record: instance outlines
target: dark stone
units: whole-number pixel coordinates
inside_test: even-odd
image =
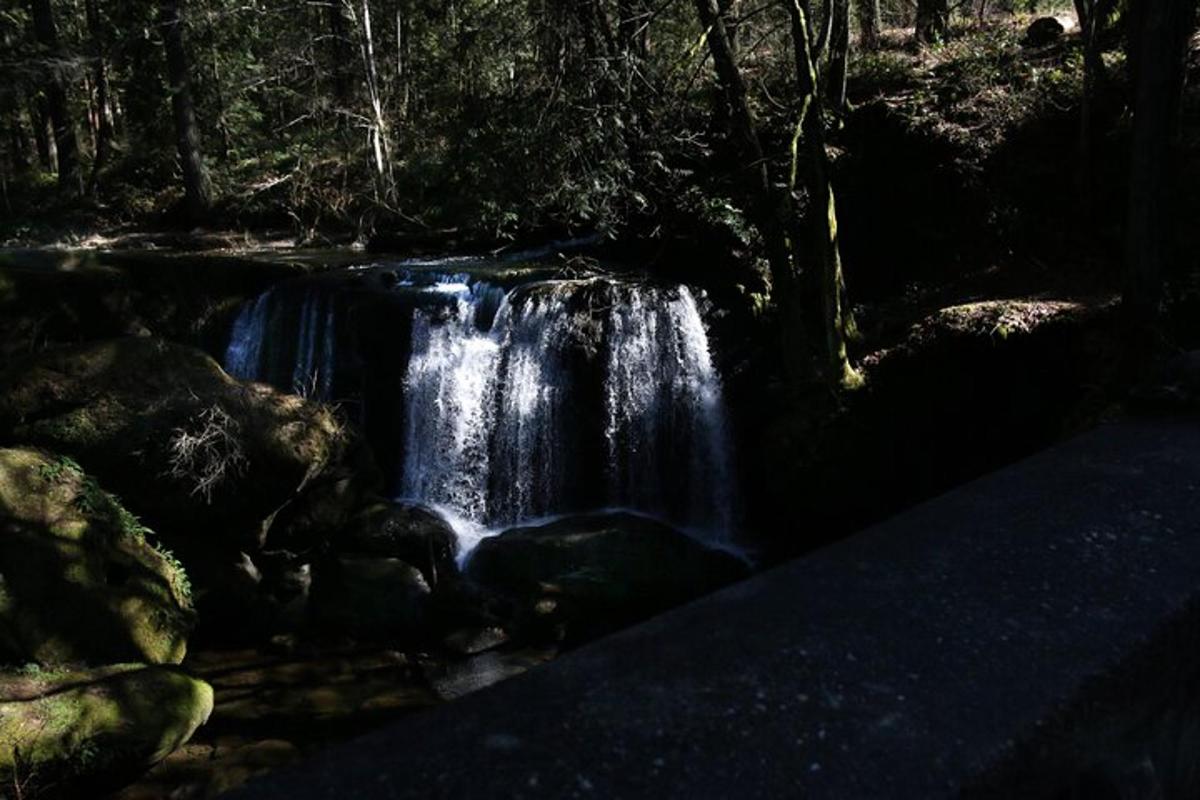
[[[366,640],[386,640],[413,641],[425,633],[426,610],[430,589],[420,572],[413,566],[394,558],[341,555],[317,565],[314,572],[310,603],[310,611],[314,625],[328,631]]]
[[[1145,797],[1196,797],[1198,788],[1192,767],[1200,707],[1200,466],[1200,423],[1139,420],[1106,427],[923,504],[851,538],[606,639],[498,686],[393,725],[241,788],[230,798],[359,798],[377,800],[436,795],[455,798],[558,797],[1045,798],[1092,797],[1081,788],[1125,786],[1140,775]]]
[[[1031,47],[1042,47],[1057,41],[1065,31],[1063,26],[1055,17],[1042,17],[1035,20],[1028,26],[1024,39],[1025,45]]]
[[[417,567],[430,585],[435,587],[441,580],[457,573],[456,558],[459,546],[456,534],[442,515],[430,508],[419,504],[402,502],[390,503],[381,501],[371,505],[354,518],[335,543],[342,552],[397,558]]]
[[[535,615],[559,617],[573,638],[582,638],[644,618],[704,594],[749,574],[745,563],[725,552],[713,549],[655,519],[626,512],[615,512],[566,517],[540,526],[515,528],[481,542],[468,561],[468,576],[488,588],[534,601],[531,608]],[[541,613],[536,601],[549,596],[555,607]]]

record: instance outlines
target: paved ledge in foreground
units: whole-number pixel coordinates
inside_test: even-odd
[[[1200,797],[1200,513],[1200,421],[1134,421],[1108,426],[932,500],[836,545],[594,644],[492,689],[412,717],[287,770],[264,777],[229,796],[238,798],[753,797],[872,798],[999,797]]]

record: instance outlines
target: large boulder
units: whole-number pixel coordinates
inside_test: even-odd
[[[1043,47],[1053,43],[1062,37],[1065,31],[1063,24],[1054,17],[1042,17],[1033,21],[1027,28],[1024,39],[1024,44],[1029,47]]]
[[[0,440],[38,445],[73,457],[153,526],[181,539],[172,543],[184,557],[199,537],[203,547],[255,551],[262,547],[270,531],[278,546],[315,540],[344,524],[378,476],[365,449],[346,431],[329,409],[259,384],[245,384],[228,377],[212,358],[196,349],[145,337],[111,340],[50,351],[24,358],[0,376]]]
[[[184,744],[208,718],[213,708],[213,690],[208,684],[167,668],[127,664],[86,671],[23,671],[0,674],[0,784],[6,788],[20,784],[25,797],[94,797],[131,779]]]
[[[486,587],[534,601],[537,609],[559,617],[571,636],[587,636],[637,621],[707,593],[748,574],[747,564],[729,553],[710,548],[658,520],[622,511],[565,517],[539,526],[514,528],[482,541],[468,560],[467,575]]]
[[[420,571],[399,559],[363,556],[339,555],[317,565],[314,569],[309,607],[313,621],[319,628],[356,638],[370,640],[411,641],[423,636],[431,590]]]
[[[150,533],[110,495],[69,460],[29,449],[0,449],[0,662],[50,662],[83,661],[94,663],[134,660],[155,663],[179,663],[185,655],[187,637],[194,623],[188,578],[172,556],[150,542]]]
[[[448,521],[436,511],[426,506],[414,503],[400,502],[391,503],[380,501],[369,506],[357,515],[335,543],[340,551],[401,559],[417,567],[430,585],[436,585],[441,579],[453,576],[457,571],[456,560],[459,550],[458,538]]]

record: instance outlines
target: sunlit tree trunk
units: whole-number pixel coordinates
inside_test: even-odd
[[[1131,318],[1139,325],[1151,326],[1157,318],[1162,297],[1162,282],[1170,258],[1173,212],[1170,195],[1179,111],[1184,80],[1187,45],[1195,20],[1196,0],[1136,0],[1131,4],[1129,25],[1131,73],[1133,89],[1133,122],[1126,246],[1127,274],[1124,301]]]
[[[388,128],[378,76],[372,27],[370,0],[361,0],[361,18],[358,22],[360,37],[360,49],[368,102],[370,106],[370,118],[367,126],[368,136],[376,187],[376,197],[386,205],[393,200],[394,189]]]
[[[192,222],[199,222],[206,218],[212,206],[213,192],[211,180],[203,159],[191,87],[189,60],[185,44],[182,0],[161,0],[160,14],[174,122],[177,148],[183,176],[187,212]]]
[[[70,115],[65,76],[63,72],[65,59],[60,47],[57,29],[49,0],[30,0],[29,5],[34,34],[46,63],[47,80],[44,85],[47,110],[52,129],[57,158],[59,188],[73,194],[79,194],[83,189],[78,147],[74,121]]]

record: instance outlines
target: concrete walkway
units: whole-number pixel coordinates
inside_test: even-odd
[[[1200,422],[1134,421],[1105,427],[930,501],[843,542],[580,650],[513,680],[331,750],[292,770],[269,775],[230,795],[239,798],[488,798],[507,797],[685,798],[758,797],[883,798],[1080,796],[1141,786],[1169,797],[1196,788],[1178,749],[1198,730],[1200,687]]]

